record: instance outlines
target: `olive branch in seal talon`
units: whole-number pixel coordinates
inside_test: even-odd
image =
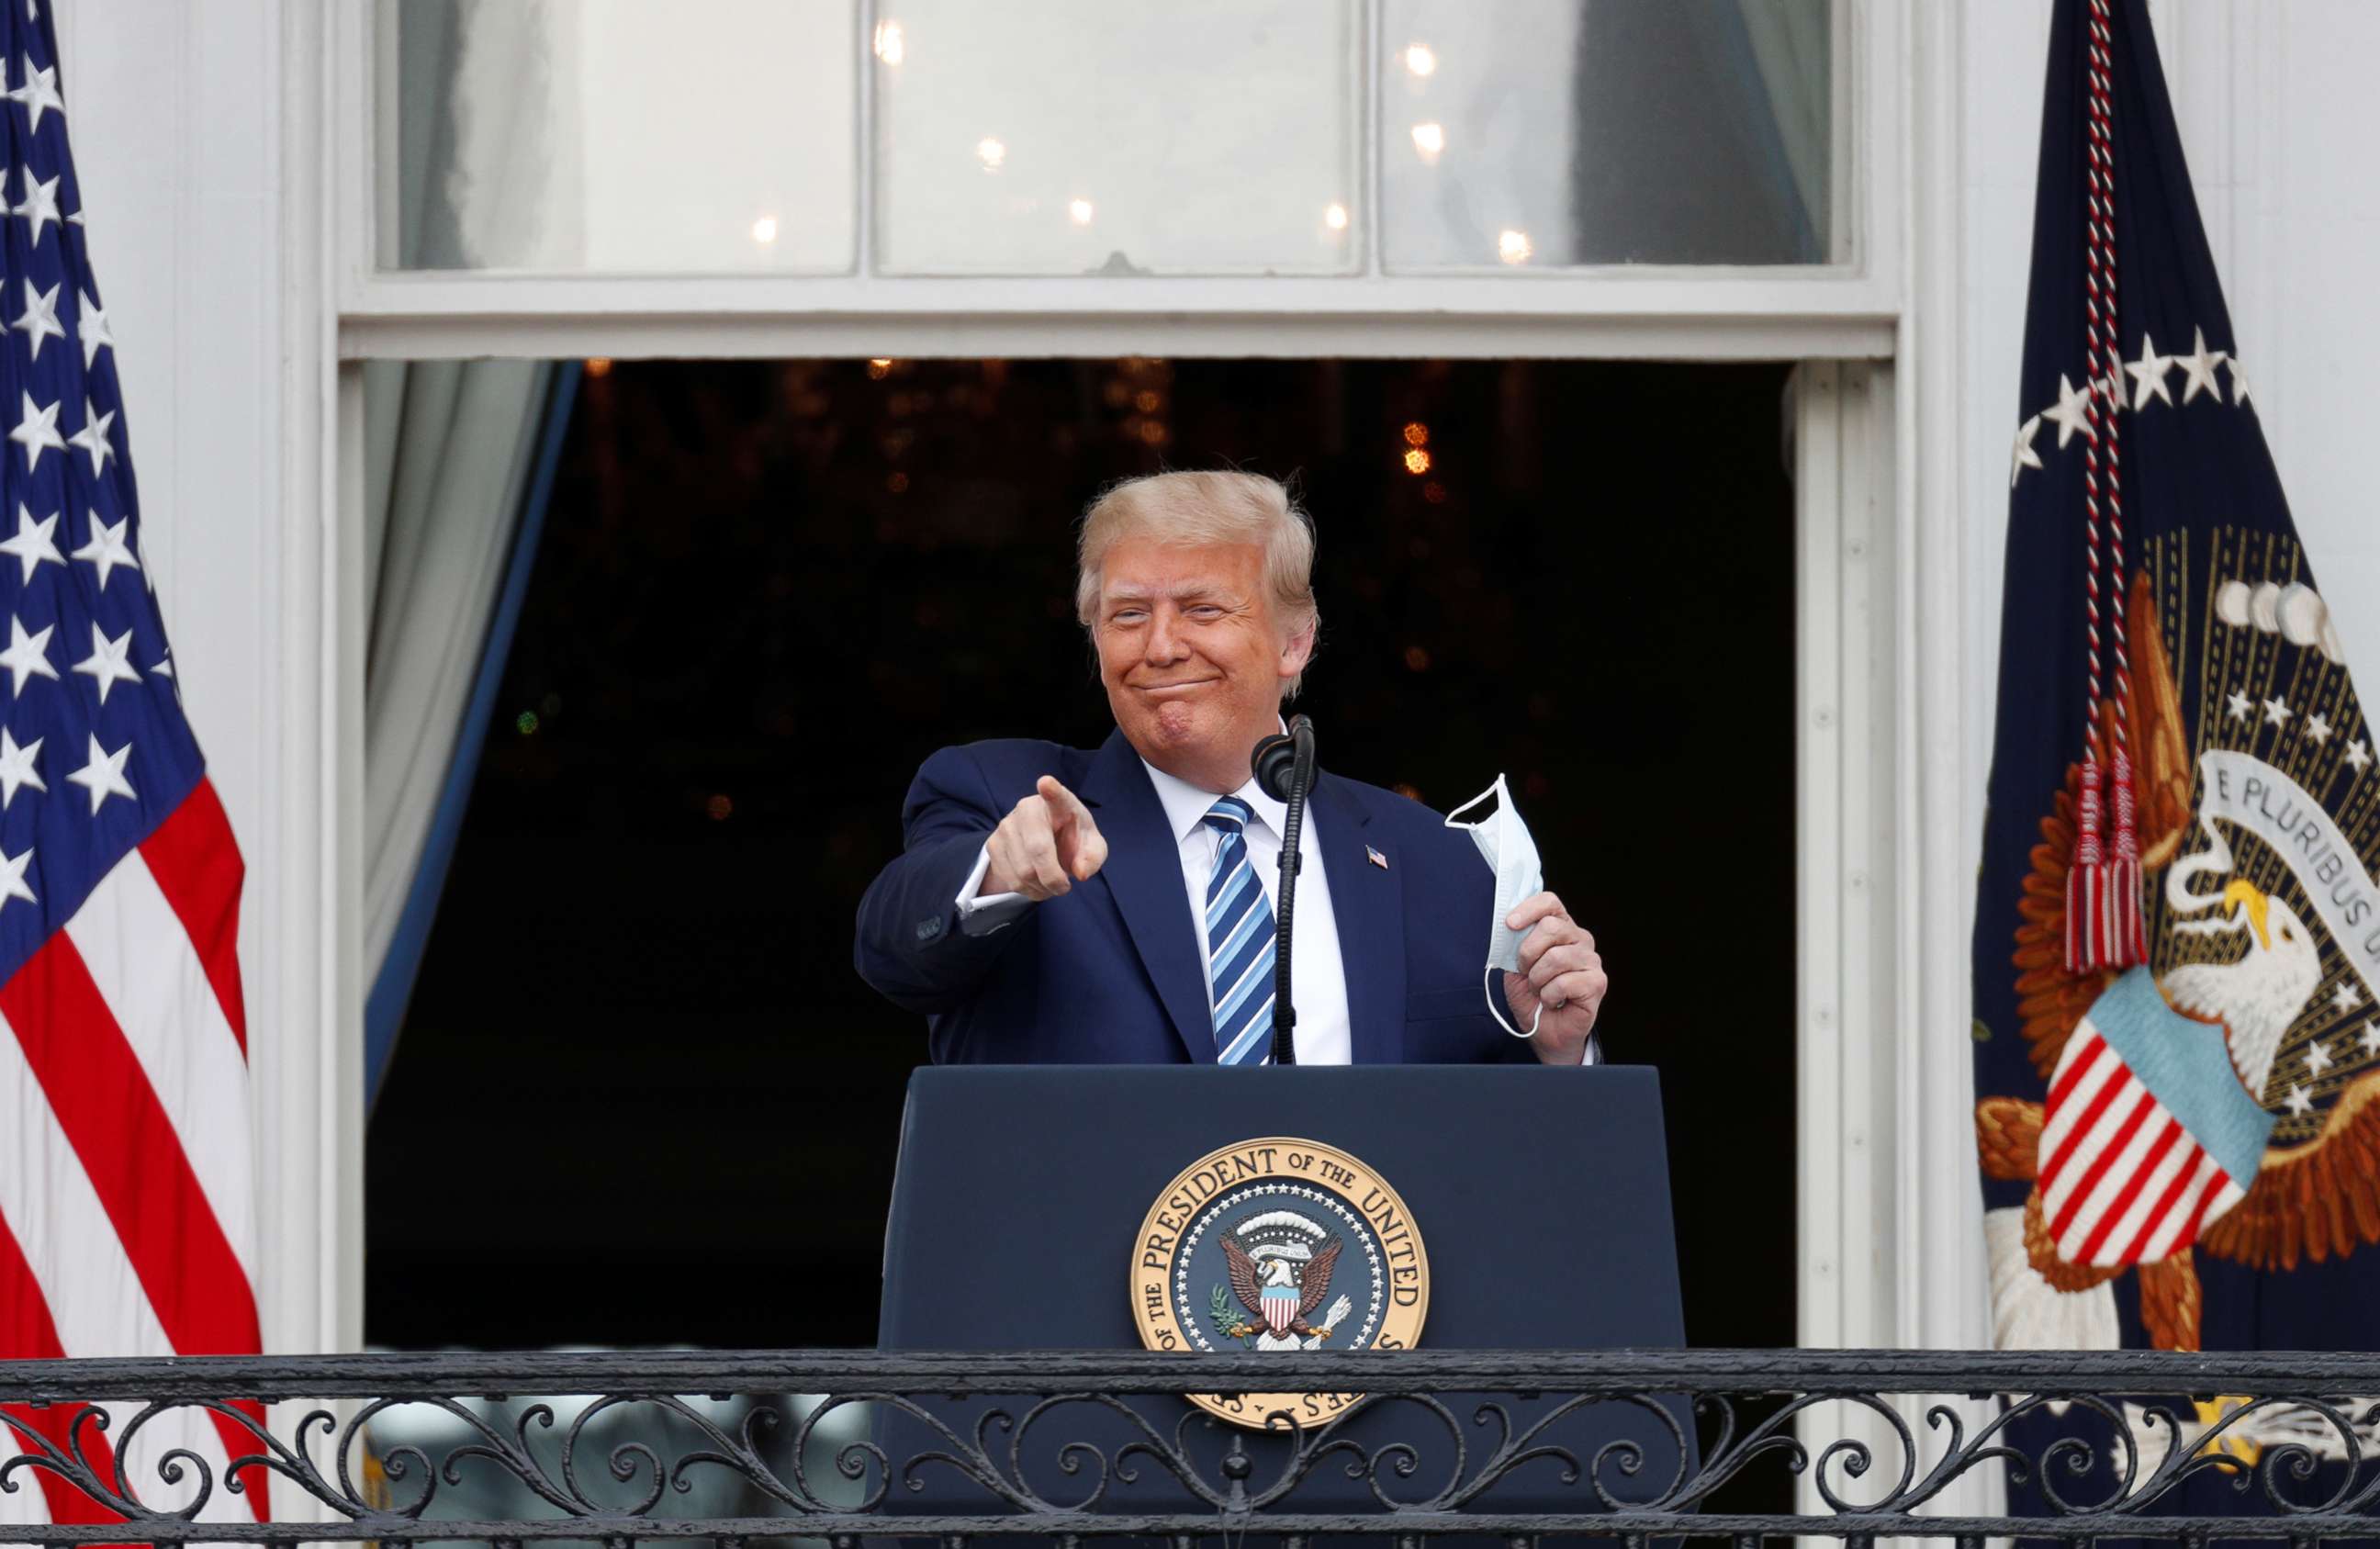
[[[1227,1287],[1218,1284],[1213,1288],[1210,1299],[1209,1316],[1212,1325],[1224,1337],[1244,1341],[1256,1331],[1257,1325],[1246,1319],[1235,1307]]]

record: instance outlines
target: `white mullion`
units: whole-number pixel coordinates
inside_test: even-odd
[[[855,162],[856,233],[852,272],[862,281],[874,277],[876,266],[876,176],[878,159],[876,97],[878,68],[876,29],[879,22],[877,0],[856,0],[857,18],[855,66],[857,70],[855,96],[856,133]]]
[[[327,52],[319,67],[327,75],[329,99],[320,128],[326,136],[333,172],[331,221],[334,239],[327,281],[341,315],[367,306],[378,268],[376,218],[395,221],[395,211],[379,209],[384,197],[393,208],[395,196],[395,178],[382,179],[375,137],[382,72],[393,82],[398,63],[383,57],[378,31],[383,18],[394,33],[395,6],[380,6],[371,0],[338,0],[326,10],[321,44]],[[385,41],[388,51],[394,51],[394,35]],[[386,112],[400,111],[393,101]]]
[[[1840,527],[1840,393],[1834,363],[1804,361],[1795,380],[1797,688],[1796,980],[1798,1343],[1804,1347],[1839,1347],[1844,1335],[1841,1304],[1843,1217],[1841,1063],[1842,952],[1840,899],[1843,754],[1839,697],[1841,682]]]
[[[343,240],[353,244],[342,257],[343,262],[366,272],[382,267],[381,242],[402,235],[401,178],[390,175],[384,161],[401,142],[402,104],[400,10],[395,3],[371,4],[364,20],[369,35],[369,54],[358,72],[368,83],[369,136],[357,136],[366,150],[366,164],[358,176],[342,179],[341,218]]]
[[[1385,0],[1365,0],[1358,16],[1362,32],[1357,52],[1363,76],[1359,85],[1358,196],[1362,204],[1356,224],[1365,248],[1361,272],[1366,278],[1376,279],[1384,273],[1385,209],[1385,175],[1379,142],[1385,105],[1382,101],[1385,61]]]
[[[1860,91],[1862,47],[1866,28],[1853,25],[1852,0],[1837,0],[1830,17],[1832,60],[1829,86],[1830,110],[1828,257],[1834,261],[1860,265],[1864,259],[1860,235],[1866,181],[1858,150],[1863,139],[1859,117],[1870,95]]]

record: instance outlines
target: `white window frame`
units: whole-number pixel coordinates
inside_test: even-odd
[[[1611,358],[1861,358],[1890,355],[1901,294],[1898,69],[1904,20],[1889,0],[1840,0],[1836,16],[1834,218],[1849,260],[1826,266],[1616,266],[1399,276],[1379,272],[1378,198],[1360,200],[1366,272],[1343,277],[900,277],[873,274],[871,1],[857,0],[858,269],[845,275],[663,275],[380,270],[375,261],[381,200],[371,163],[382,94],[372,59],[380,13],[366,0],[336,0],[334,34],[339,345],[344,358],[420,358],[468,355],[647,357],[959,355],[1036,357],[1161,352],[1265,357],[1589,356]],[[1363,0],[1362,162],[1374,184],[1380,0]]]
[[[279,941],[315,966],[289,969],[291,1003],[319,1006],[326,1048],[267,1101],[313,1138],[330,1183],[308,1207],[319,1225],[321,1348],[355,1347],[361,1333],[360,870],[362,638],[360,360],[370,358],[868,356],[1494,357],[1802,361],[1796,398],[1800,733],[1791,763],[1799,793],[1800,1337],[1804,1345],[1976,1344],[1981,1257],[1970,1144],[1928,1116],[1964,1110],[1968,848],[1961,821],[1976,757],[1958,715],[1963,628],[1957,443],[1959,1],[1839,0],[1836,211],[1856,232],[1850,263],[1826,268],[1631,268],[1431,277],[953,279],[383,273],[373,266],[371,0],[333,0],[284,11],[287,442],[286,488],[318,492],[310,512],[290,502],[281,631],[312,650],[291,661],[283,692],[321,708],[319,740],[293,739],[278,840],[291,897],[321,903]],[[1644,986],[1630,997],[1683,1043],[1696,1033],[1682,986]],[[1694,1113],[1671,1112],[1679,1145],[1702,1144]],[[1377,62],[1378,0],[1366,0],[1366,42]],[[1746,1266],[1747,1294],[1782,1266]],[[1786,779],[1783,758],[1745,774]],[[863,190],[873,137],[861,133]]]

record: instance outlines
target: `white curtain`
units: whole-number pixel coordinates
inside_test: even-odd
[[[376,980],[407,902],[455,745],[512,547],[522,500],[535,460],[552,366],[546,362],[472,361],[367,364],[367,577],[371,608],[366,673],[365,970]]]
[[[553,368],[543,361],[370,362],[366,365],[366,584],[370,604],[366,674],[365,966],[368,984],[377,984],[419,875],[501,589],[535,457]],[[504,236],[535,203],[525,195],[552,172],[540,126],[552,78],[548,35],[557,19],[551,5],[495,6],[458,0],[416,0],[382,13],[395,30],[392,86],[404,96],[393,150],[400,176],[382,260],[402,268],[445,268],[512,258]],[[514,180],[473,178],[468,168],[510,163]]]
[[[1832,17],[1830,6],[1809,0],[1739,0],[1740,13],[1775,120],[1779,140],[1805,212],[1815,225],[1828,208],[1832,131],[1831,70]],[[1829,234],[1822,229],[1815,232],[1818,242],[1827,243]]]

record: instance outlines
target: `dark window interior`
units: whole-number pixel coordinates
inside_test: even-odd
[[[903,1083],[926,1049],[921,1022],[876,998],[851,969],[851,922],[859,892],[899,843],[900,798],[918,761],[941,744],[1021,733],[1097,744],[1111,725],[1072,608],[1071,520],[1103,483],[1160,467],[1231,464],[1293,478],[1318,523],[1323,646],[1304,696],[1331,767],[1448,808],[1509,772],[1557,889],[1597,934],[1616,983],[1603,1023],[1609,1057],[1662,1069],[1691,1338],[1706,1347],[1793,1343],[1793,518],[1781,429],[1785,367],[1520,362],[1120,360],[594,364],[581,388],[495,721],[406,1026],[369,1131],[367,1337],[377,1346],[868,1345]]]

